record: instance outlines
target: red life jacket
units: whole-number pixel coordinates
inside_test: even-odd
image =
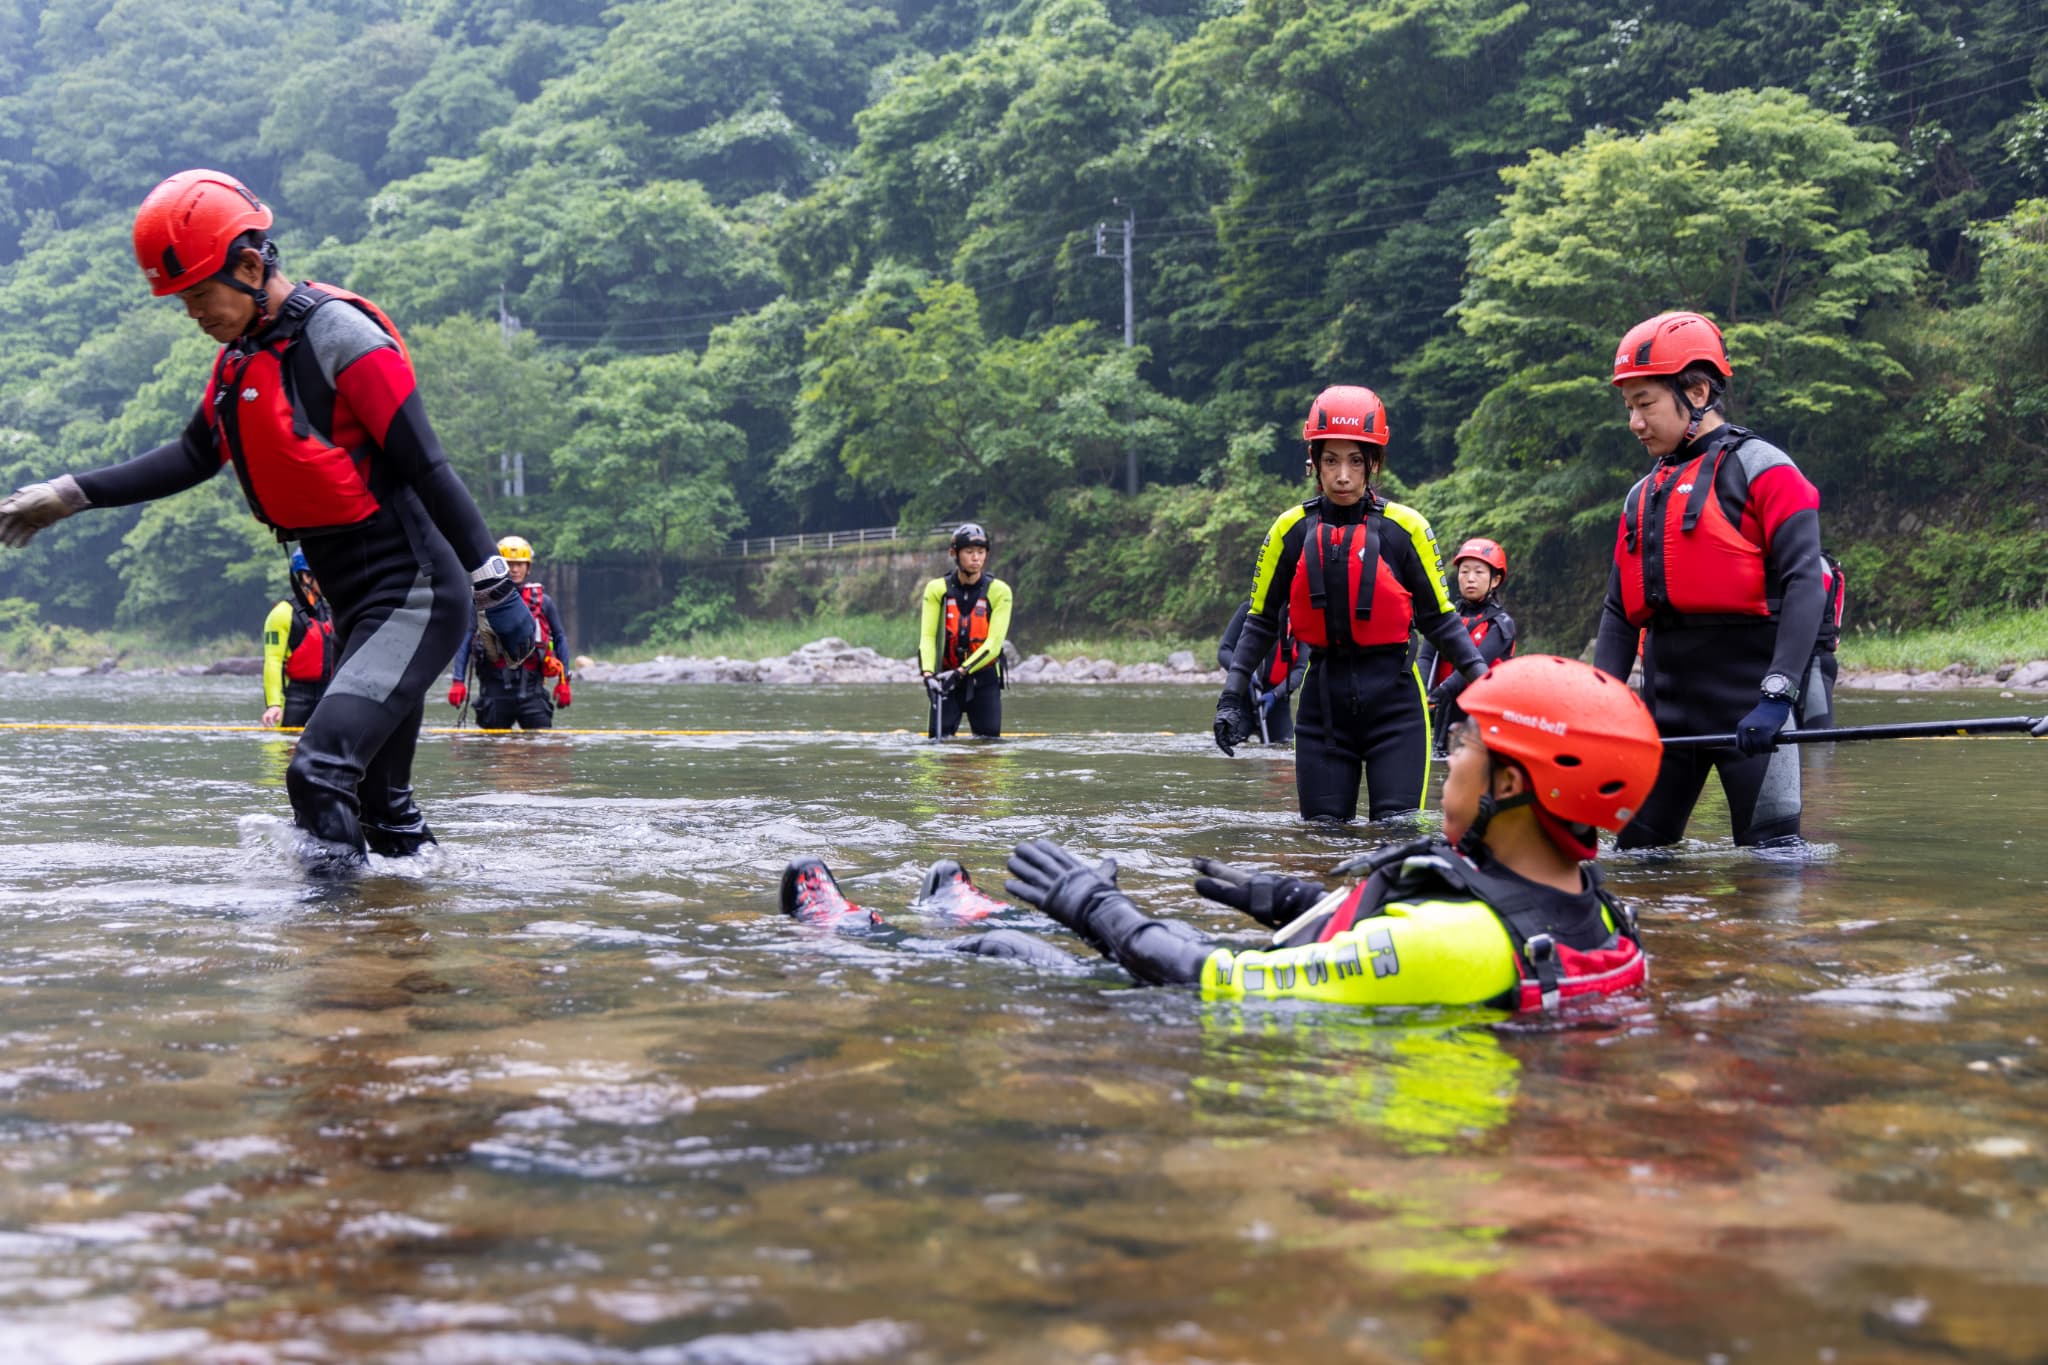
[[[1824,606],[1823,617],[1817,640],[1819,648],[1832,652],[1838,649],[1844,612],[1846,586],[1845,575],[1840,563],[1835,557],[1823,551],[1822,555],[1823,567]]]
[[[1474,615],[1463,616],[1463,622],[1476,646],[1498,630],[1507,636],[1507,646],[1502,658],[1513,658],[1516,646],[1512,622],[1498,602],[1489,598]],[[1431,687],[1448,679],[1455,670],[1449,660],[1439,656],[1429,683]]]
[[[1625,615],[1631,625],[1642,627],[1656,618],[1683,617],[1700,624],[1775,616],[1780,602],[1768,595],[1764,548],[1750,541],[1727,517],[1714,491],[1722,460],[1752,434],[1743,429],[1727,425],[1699,456],[1682,466],[1662,463],[1630,491],[1618,531],[1615,553]]]
[[[539,671],[543,668],[544,660],[554,652],[554,645],[544,609],[545,594],[542,585],[536,582],[530,582],[521,586],[520,593],[535,622],[536,647],[526,658],[523,665],[528,670]]]
[[[1316,503],[1310,504],[1303,524],[1301,551],[1289,592],[1289,628],[1297,640],[1316,648],[1370,648],[1407,643],[1413,622],[1412,596],[1379,552],[1385,518],[1378,500],[1370,496],[1362,523],[1343,527],[1323,522]],[[1333,585],[1330,569],[1342,565]]]
[[[338,299],[363,310],[392,338],[409,365],[409,355],[395,325],[375,304],[336,286],[308,283],[297,286],[281,308],[279,317],[260,342],[238,342],[221,350],[212,369],[203,408],[224,462],[232,462],[254,515],[289,538],[358,525],[377,512],[379,504],[369,487],[369,447],[353,452],[336,447],[314,432],[296,390],[287,356],[314,310]]]
[[[1276,642],[1270,655],[1270,662],[1263,681],[1267,689],[1278,687],[1288,680],[1300,648],[1290,633],[1281,636]]]
[[[1585,866],[1600,911],[1578,925],[1553,925],[1549,911],[1556,906],[1555,894],[1469,857],[1438,837],[1382,849],[1364,863],[1371,871],[1329,915],[1310,921],[1288,937],[1281,946],[1330,941],[1399,899],[1477,900],[1487,905],[1506,929],[1516,954],[1520,983],[1496,1004],[1522,1011],[1557,1008],[1565,999],[1613,994],[1642,986],[1647,981],[1648,961],[1640,946],[1634,914],[1601,885],[1596,867]]]
[[[946,597],[941,642],[942,668],[951,670],[959,667],[986,642],[989,632],[991,611],[985,591],[977,595],[970,610],[963,616],[958,597],[949,591]]]
[[[331,617],[316,616],[307,612],[301,602],[293,603],[292,633],[283,667],[285,675],[292,682],[324,684],[331,679],[334,671],[334,629]]]

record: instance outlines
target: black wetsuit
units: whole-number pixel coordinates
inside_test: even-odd
[[[1275,694],[1265,713],[1264,741],[1275,744],[1290,742],[1294,734],[1292,698],[1297,692],[1308,667],[1308,650],[1287,637],[1282,606],[1283,624],[1272,649],[1260,663],[1252,678],[1253,695],[1251,700],[1256,712],[1260,694]],[[1251,610],[1250,601],[1240,604],[1224,631],[1217,648],[1218,667],[1229,669],[1246,619]],[[1283,677],[1280,658],[1283,648],[1289,657]]]
[[[1423,690],[1408,658],[1408,641],[1401,643],[1362,649],[1349,644],[1314,649],[1296,717],[1296,786],[1303,818],[1349,820],[1357,815],[1361,779],[1367,788],[1370,819],[1413,813],[1421,806],[1431,752]],[[1365,501],[1341,508],[1320,498],[1282,514],[1269,531],[1258,558],[1250,604],[1230,666],[1229,688],[1249,678],[1278,636],[1301,555],[1309,509],[1331,526],[1356,526],[1365,519]],[[1399,504],[1387,503],[1379,542],[1380,556],[1409,594],[1413,624],[1463,671],[1480,667],[1478,652],[1446,595],[1432,533],[1418,513]]]
[[[1812,658],[1824,608],[1817,492],[1781,450],[1751,435],[1721,458],[1712,491],[1723,517],[1764,550],[1765,590],[1774,607],[1770,615],[1738,618],[1659,612],[1641,634],[1643,693],[1663,736],[1733,733],[1760,699],[1760,681],[1771,672],[1802,681]],[[1709,774],[1717,772],[1727,801],[1735,842],[1749,846],[1799,835],[1801,802],[1799,755],[1788,746],[1749,757],[1734,749],[1666,749],[1657,783],[1631,823],[1617,836],[1620,848],[1667,846],[1681,838]],[[1640,631],[1627,619],[1619,564],[1611,574],[1595,649],[1595,665],[1617,679],[1630,675]],[[1718,428],[1661,460],[1651,476],[1669,478],[1722,434]]]
[[[474,616],[471,571],[497,552],[471,497],[440,448],[415,388],[410,365],[374,321],[350,304],[335,300],[315,310],[284,356],[313,434],[366,455],[376,511],[352,525],[300,534],[301,548],[333,612],[340,650],[338,670],[302,732],[286,776],[296,824],[341,852],[408,855],[433,838],[411,792],[411,770],[425,695]],[[203,411],[189,423],[180,439],[119,465],[77,476],[79,486],[96,507],[155,500],[201,483],[228,462]]]
[[[1488,667],[1514,655],[1517,637],[1517,625],[1493,594],[1475,603],[1459,595],[1455,605],[1458,614]],[[1418,653],[1416,668],[1426,688],[1432,688],[1453,673],[1448,663],[1442,661],[1434,644],[1424,639]],[[1450,727],[1465,719],[1465,714],[1454,699],[1442,707],[1441,713],[1431,719],[1438,755],[1444,754],[1444,736]]]

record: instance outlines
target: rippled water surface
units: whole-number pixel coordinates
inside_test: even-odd
[[[1611,881],[1640,908],[1655,968],[1648,998],[1566,1032],[1513,1025],[1492,1012],[1227,1007],[1128,985],[1041,919],[1024,917],[1077,955],[1065,974],[934,950],[962,931],[909,909],[924,864],[957,855],[993,890],[1008,845],[1039,833],[1116,855],[1139,902],[1221,933],[1243,926],[1192,895],[1184,862],[1198,852],[1313,873],[1374,836],[1297,826],[1285,756],[1224,760],[1207,746],[1205,689],[1016,690],[1009,741],[935,746],[890,727],[921,724],[914,692],[623,686],[579,689],[579,725],[754,734],[426,738],[417,778],[442,848],[340,892],[308,890],[288,859],[280,740],[212,730],[0,730],[0,1355],[17,1362],[390,1362],[1321,1361],[2037,1361],[2048,1359],[2047,882],[2041,850],[2048,745],[2013,739],[1872,744],[1807,755],[1809,862],[1769,862],[1734,852],[1712,789],[1690,847],[1658,861],[1612,860]],[[0,678],[0,720],[240,724],[257,710],[248,680]],[[784,861],[820,852],[892,932],[837,936],[781,920],[774,895]],[[2027,710],[2027,702],[1848,696],[1846,722]]]

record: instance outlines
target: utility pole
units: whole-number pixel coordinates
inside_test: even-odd
[[[500,464],[501,496],[525,498],[523,451],[506,452],[501,451]],[[514,336],[522,329],[519,320],[509,312],[506,285],[501,282],[498,301],[499,319],[502,339],[509,352]]]
[[[1111,202],[1126,209],[1122,229],[1122,246],[1121,257],[1123,280],[1124,326],[1124,343],[1127,350],[1135,346],[1134,259],[1135,219],[1133,206],[1123,204],[1119,196]],[[1134,441],[1127,441],[1126,484],[1128,494],[1135,496],[1139,490],[1138,460]],[[1095,256],[1114,259],[1107,243],[1108,223],[1098,222],[1095,231]]]

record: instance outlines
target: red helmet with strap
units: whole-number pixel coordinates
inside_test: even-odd
[[[1612,383],[1618,385],[1629,378],[1677,375],[1693,362],[1706,362],[1725,378],[1733,376],[1721,331],[1711,320],[1695,312],[1670,312],[1651,317],[1631,328],[1620,341],[1615,357]]]
[[[178,173],[161,182],[145,197],[133,224],[133,241],[137,258],[155,296],[173,295],[224,271],[232,243],[244,232],[268,230],[274,219],[269,209],[235,177],[215,170],[197,169]]]
[[[1503,660],[1458,696],[1458,704],[1477,727],[1478,737],[1490,752],[1515,760],[1528,772],[1537,811],[1567,822],[1618,831],[1632,819],[1657,780],[1662,751],[1661,737],[1647,707],[1626,684],[1584,663],[1551,655],[1534,654]]]
[[[1312,444],[1316,441],[1342,439],[1386,447],[1389,439],[1386,414],[1380,399],[1372,390],[1359,386],[1339,385],[1327,388],[1318,395],[1304,423],[1303,439]]]
[[[1490,539],[1474,537],[1463,543],[1451,559],[1454,569],[1458,562],[1467,559],[1475,559],[1489,566],[1505,578],[1507,571],[1507,561],[1503,548],[1496,542]]]

